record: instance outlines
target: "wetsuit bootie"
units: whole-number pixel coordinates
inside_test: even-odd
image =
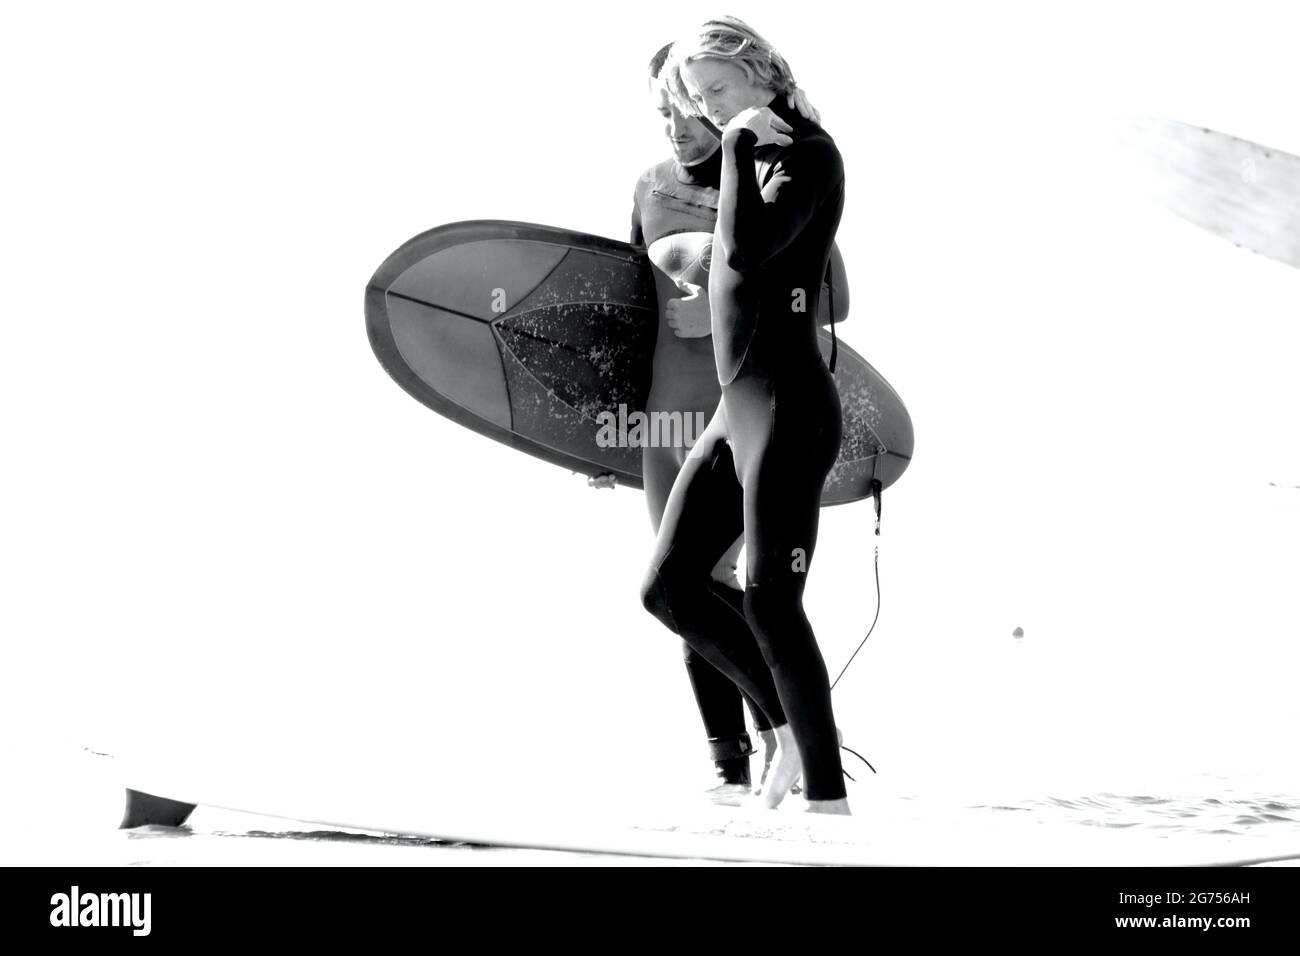
[[[743,733],[735,736],[709,739],[710,754],[715,765],[717,777],[717,784],[706,792],[708,797],[714,803],[728,805],[738,805],[751,794],[750,755],[755,752],[748,734]]]

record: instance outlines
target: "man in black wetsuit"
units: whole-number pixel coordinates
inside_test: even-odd
[[[707,288],[722,158],[717,131],[704,121],[684,116],[674,107],[657,78],[669,52],[666,45],[650,62],[652,105],[663,117],[674,155],[643,173],[635,188],[631,243],[646,248],[653,262],[660,312],[647,412],[680,412],[684,421],[708,420],[717,408],[721,394],[715,364]],[[724,801],[750,790],[749,755],[755,751],[745,728],[743,697],[735,683],[684,643],[685,663],[706,730],[719,781],[713,798]],[[652,522],[657,533],[670,492],[689,451],[689,446],[647,445],[643,450],[643,476]],[[713,568],[712,577],[716,584],[740,591],[734,571],[741,542],[738,538]],[[750,701],[755,728],[764,741],[765,769],[775,750],[775,739],[765,714]],[[842,261],[834,252],[836,322],[847,313],[848,296]],[[829,308],[818,318],[829,323]],[[690,433],[697,439],[701,428]]]
[[[642,173],[634,193],[631,244],[647,248],[653,260],[660,312],[647,412],[680,412],[685,422],[711,418],[721,397],[714,366],[707,293],[709,255],[716,216],[721,153],[718,139],[700,121],[683,116],[671,103],[657,79],[668,52],[667,45],[650,61],[651,103],[663,117],[674,155]],[[748,790],[751,783],[749,757],[755,750],[746,730],[742,694],[733,682],[683,642],[685,664],[706,731],[719,782],[713,793],[718,800]],[[647,444],[643,449],[644,486],[654,528],[657,534],[667,499],[689,448]],[[735,568],[739,539],[713,569],[714,580],[736,589]],[[771,738],[771,729],[761,710],[750,705],[756,731]],[[776,745],[771,739],[764,750],[771,753]]]

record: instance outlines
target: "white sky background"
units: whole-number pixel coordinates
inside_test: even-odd
[[[633,181],[668,150],[644,95],[644,63],[664,41],[717,11],[686,3],[501,5],[463,4],[34,5],[3,18],[4,172],[6,539],[4,710],[14,740],[318,753],[340,764],[375,753],[482,781],[538,769],[548,753],[565,780],[706,771],[703,741],[675,639],[639,607],[637,589],[653,541],[640,492],[589,490],[583,479],[467,432],[412,400],[381,370],[366,341],[361,296],[373,269],[414,233],[458,219],[517,218],[626,239]],[[1284,5],[882,4],[731,4],[785,53],[845,156],[849,194],[840,233],[854,304],[842,335],[896,386],[914,416],[917,458],[885,500],[881,622],[835,698],[848,739],[902,786],[990,784],[1063,766],[1097,774],[1273,767],[1294,749],[1300,511],[1299,480],[1300,274],[1185,225],[1133,193],[1114,135],[1125,117],[1180,118],[1300,154],[1295,16]],[[806,603],[833,674],[862,636],[874,610],[869,503],[827,510]]]

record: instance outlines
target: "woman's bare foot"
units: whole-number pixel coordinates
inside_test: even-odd
[[[792,729],[787,724],[774,728],[778,749],[768,774],[762,794],[763,805],[770,809],[776,808],[790,792],[791,788],[802,774],[802,763]]]
[[[766,782],[773,761],[777,752],[777,739],[774,730],[769,729],[756,731],[762,743],[763,766],[758,789],[760,793]]]
[[[832,800],[807,800],[807,812],[837,815],[851,815],[846,797]]]

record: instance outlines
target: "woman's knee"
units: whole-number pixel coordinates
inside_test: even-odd
[[[658,567],[651,567],[643,579],[640,592],[642,605],[647,611],[660,620],[671,629],[676,630],[675,624],[668,609],[668,591]]]
[[[743,609],[746,620],[754,634],[769,666],[775,666],[778,657],[777,644],[797,640],[808,625],[803,613],[801,597],[796,589],[782,586],[778,581],[760,584],[750,584],[744,592]]]
[[[707,573],[700,573],[692,568],[685,568],[670,560],[650,568],[643,579],[641,589],[641,601],[646,610],[675,632],[680,633],[681,619],[691,617],[691,608],[701,602],[709,600],[708,590],[712,582]]]

